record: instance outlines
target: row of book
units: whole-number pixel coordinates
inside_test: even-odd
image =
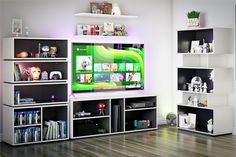
[[[67,125],[66,121],[58,121],[48,120],[50,121],[45,121],[44,124],[44,140],[51,140],[58,139],[62,139],[67,137]]]

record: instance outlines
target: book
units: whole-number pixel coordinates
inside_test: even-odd
[[[17,81],[21,81],[22,79],[20,71],[19,66],[18,64],[14,64],[14,80]]]

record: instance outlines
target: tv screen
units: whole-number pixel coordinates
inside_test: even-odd
[[[72,93],[83,92],[93,92],[97,91],[118,90],[140,90],[144,89],[144,44],[112,44],[108,43],[104,44],[98,43],[72,43]]]

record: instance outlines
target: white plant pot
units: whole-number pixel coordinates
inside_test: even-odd
[[[212,132],[213,130],[213,125],[212,124],[208,124],[207,126],[208,132]]]
[[[199,18],[190,18],[188,19],[187,20],[187,26],[190,27],[200,27],[200,25]]]

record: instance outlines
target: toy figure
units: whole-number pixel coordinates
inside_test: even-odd
[[[27,81],[35,80],[39,80],[40,78],[41,71],[39,67],[35,66],[31,67],[25,68],[23,70],[23,73],[27,75]]]
[[[106,106],[104,102],[100,102],[98,105],[98,112],[99,116],[104,116],[105,114],[105,110]]]
[[[43,58],[47,58],[49,53],[49,46],[44,46],[41,48],[42,52],[42,56]]]
[[[30,68],[30,76],[32,80],[39,80],[40,78],[41,71],[39,67],[36,67],[34,66]]]
[[[43,71],[41,74],[41,80],[48,80],[48,72],[47,71]]]
[[[50,57],[55,58],[57,53],[57,47],[53,46],[50,47],[50,52],[49,53]]]

